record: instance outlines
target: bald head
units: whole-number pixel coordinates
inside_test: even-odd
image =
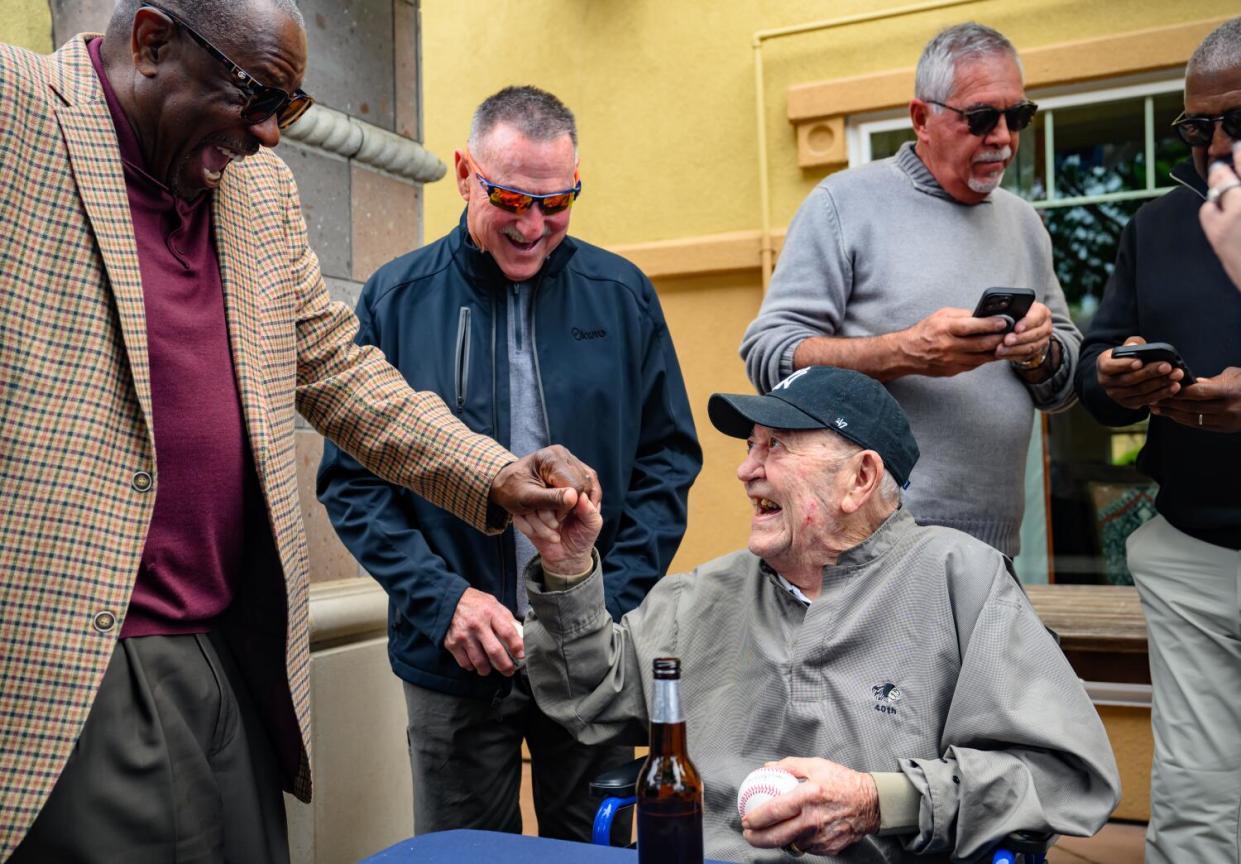
[[[206,38],[222,48],[241,45],[252,25],[266,13],[282,12],[294,21],[300,29],[305,30],[304,18],[294,0],[155,0],[158,5],[171,11],[183,19]],[[118,0],[107,29],[108,41],[123,45],[128,43],[135,13],[145,4],[145,0]]]

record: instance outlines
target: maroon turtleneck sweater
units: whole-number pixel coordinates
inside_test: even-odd
[[[253,507],[258,498],[229,344],[221,279],[212,232],[212,195],[206,192],[190,203],[177,198],[149,173],[137,138],[105,73],[99,38],[87,46],[117,132],[141,274],[147,330],[156,457],[155,508],[121,637],[206,632],[231,603],[240,566],[248,506]]]

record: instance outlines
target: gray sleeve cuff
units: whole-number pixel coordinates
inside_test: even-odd
[[[797,339],[791,343],[782,353],[779,362],[779,377],[777,383],[790,375],[794,370],[793,366],[795,353],[797,348],[804,339]]]
[[[543,567],[543,584],[546,591],[552,592],[569,590],[575,585],[589,577],[594,570],[599,567],[599,559],[597,550],[592,548],[591,565],[584,571],[577,574],[564,574],[554,573]]]
[[[917,833],[921,800],[921,796],[910,779],[903,772],[870,772],[878,790],[880,817],[879,836]]]
[[[544,584],[545,574],[537,556],[526,566],[525,574],[529,602],[537,618],[550,633],[573,634],[594,627],[600,615],[608,617],[604,601],[604,589],[600,559],[596,550],[592,550],[593,569],[583,578],[565,589],[555,590]]]
[[[1059,411],[1070,407],[1076,400],[1073,390],[1073,375],[1075,364],[1075,355],[1063,339],[1053,332],[1051,336],[1060,346],[1061,363],[1055,373],[1046,380],[1035,384],[1022,380],[1029,391],[1036,408],[1045,411]]]

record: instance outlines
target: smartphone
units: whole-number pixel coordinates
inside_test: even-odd
[[[1012,331],[1016,323],[1025,317],[1036,299],[1036,294],[1032,289],[991,287],[985,290],[981,296],[973,313],[973,317],[988,317],[999,316],[1007,319],[1006,333]]]
[[[1122,345],[1112,349],[1112,357],[1116,359],[1140,359],[1144,364],[1155,362],[1167,361],[1175,368],[1183,370],[1184,376],[1179,383],[1184,387],[1194,384],[1196,379],[1183,359],[1172,345],[1162,342]]]

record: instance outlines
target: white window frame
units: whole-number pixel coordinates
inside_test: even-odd
[[[1040,112],[1162,95],[1171,92],[1182,92],[1184,88],[1183,72],[1177,71],[1113,79],[1109,82],[1087,82],[1033,91],[1028,96],[1039,104]],[[1044,156],[1049,181],[1048,198],[1029,202],[1036,208],[1072,206],[1112,201],[1157,197],[1171,186],[1160,187],[1155,184],[1153,154],[1154,146],[1153,105],[1147,101],[1145,122],[1147,185],[1144,189],[1073,198],[1056,198],[1054,183],[1054,113],[1046,127]],[[846,132],[850,169],[872,161],[871,136],[877,133],[911,128],[907,107],[850,116],[847,121]]]

